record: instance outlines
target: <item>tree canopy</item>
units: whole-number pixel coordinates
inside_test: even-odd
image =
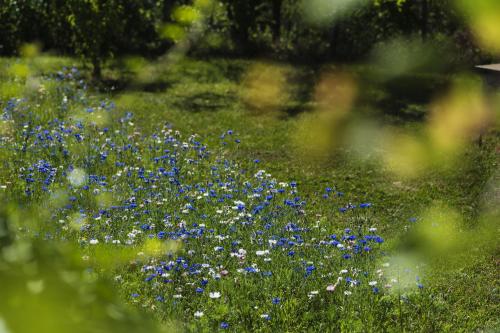
[[[161,54],[176,43],[191,37],[190,52],[235,54],[247,56],[267,56],[306,61],[329,60],[351,60],[365,57],[377,44],[403,36],[416,38],[448,46],[457,50],[454,54],[457,61],[471,62],[489,55],[477,47],[469,28],[462,17],[461,7],[448,0],[347,0],[337,1],[315,0],[201,0],[191,1],[179,0],[165,1],[143,0],[27,0],[23,1],[3,0],[0,9],[0,54],[9,55],[15,54],[24,42],[39,42],[44,49],[81,56],[93,64],[95,76],[99,76],[102,61],[114,56],[134,54],[153,56]]]

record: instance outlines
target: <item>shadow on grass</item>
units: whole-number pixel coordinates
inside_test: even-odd
[[[233,92],[241,89],[240,85],[251,63],[245,60],[217,59],[187,59],[171,65],[164,66],[160,64],[155,65],[154,75],[141,82],[131,71],[117,65],[109,69],[110,76],[101,83],[98,89],[113,95],[129,92],[142,92],[164,94],[173,107],[195,112],[204,111],[214,111],[234,106],[238,101],[238,94]],[[359,67],[347,65],[344,70],[353,72],[359,84],[359,95],[355,106],[356,110],[370,109],[376,111],[375,116],[388,116],[398,123],[423,121],[428,113],[428,105],[448,84],[447,76],[424,73],[413,73],[383,81],[372,66]],[[320,65],[300,66],[294,67],[286,75],[289,97],[280,109],[282,119],[293,118],[305,112],[313,111],[314,95],[315,88],[325,67]],[[233,93],[214,91],[212,84],[225,83]]]
[[[397,77],[386,81],[382,81],[375,77],[369,75],[361,80],[359,88],[361,92],[357,102],[357,106],[368,107],[373,110],[377,110],[378,116],[388,116],[397,123],[414,122],[420,122],[425,120],[429,111],[429,104],[444,92],[448,87],[450,82],[448,77],[444,75],[440,75],[416,73],[406,75]]]
[[[113,95],[126,92],[145,92],[156,93],[165,92],[166,90],[174,85],[174,82],[165,80],[160,80],[149,82],[139,82],[125,76],[116,79],[114,78],[106,78],[102,80],[97,84],[93,87],[100,92],[109,93]]]
[[[223,94],[207,91],[203,92],[197,92],[186,96],[178,97],[176,101],[173,102],[173,106],[177,108],[192,112],[209,111],[217,111],[222,109],[227,108],[233,105],[237,102],[237,98],[233,95]]]

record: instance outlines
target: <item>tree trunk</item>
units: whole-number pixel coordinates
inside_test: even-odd
[[[232,40],[234,41],[237,47],[239,52],[246,54],[250,51],[250,29],[252,25],[254,17],[254,7],[252,2],[248,3],[247,0],[241,0],[239,1],[235,0],[228,8],[228,17],[232,23],[230,31]]]
[[[273,0],[273,9],[272,7],[273,15],[273,43],[275,47],[279,47],[280,43],[281,35],[281,18],[282,4],[282,0]]]
[[[92,75],[92,79],[95,81],[101,81],[102,76],[101,63],[99,59],[95,58],[92,61],[93,68]]]
[[[429,9],[429,5],[428,0],[422,0],[421,15],[421,31],[422,39],[425,40],[427,39],[428,31],[428,23]]]
[[[330,46],[328,52],[329,57],[330,59],[334,59],[338,57],[338,51],[340,32],[340,22],[336,21],[330,29],[328,38],[330,42]]]
[[[163,5],[163,22],[171,22],[172,20],[171,16],[172,14],[173,9],[176,3],[174,2],[176,1],[165,1]]]

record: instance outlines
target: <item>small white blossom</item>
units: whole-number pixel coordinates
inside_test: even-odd
[[[219,292],[210,292],[209,295],[209,297],[213,299],[217,299],[221,297],[221,293]]]

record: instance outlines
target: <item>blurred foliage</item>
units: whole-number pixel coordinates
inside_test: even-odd
[[[477,1],[457,0],[457,7],[466,15],[464,15],[467,21],[470,25],[473,33],[483,48],[484,48],[496,54],[500,54],[500,2],[493,0],[481,0]]]
[[[36,211],[22,211],[15,205],[1,207],[0,216],[0,290],[2,297],[0,304],[0,331],[5,332],[103,332],[176,332],[175,328],[166,323],[161,327],[135,309],[125,305],[117,295],[114,285],[104,277],[94,272],[90,265],[86,266],[84,253],[73,244],[58,242],[48,243],[40,239],[25,237],[14,226],[25,225],[26,221],[36,221],[42,209]],[[152,245],[153,252],[159,249]]]
[[[316,0],[312,1],[290,0],[207,0],[187,1],[183,0],[161,1],[139,0],[73,0],[69,1],[49,0],[2,0],[0,8],[0,54],[16,54],[23,43],[37,41],[46,50],[82,55],[96,67],[94,75],[98,76],[102,62],[112,56],[133,54],[147,56],[161,55],[170,47],[188,38],[192,40],[189,46],[192,52],[256,55],[275,55],[279,57],[309,61],[335,59],[350,60],[362,58],[375,46],[384,41],[414,36],[448,46],[455,50],[448,60],[455,63],[476,61],[480,58],[487,59],[491,51],[498,50],[495,1],[481,1],[478,6],[469,1],[433,0],[408,1],[402,0],[342,0],[332,1]]]

